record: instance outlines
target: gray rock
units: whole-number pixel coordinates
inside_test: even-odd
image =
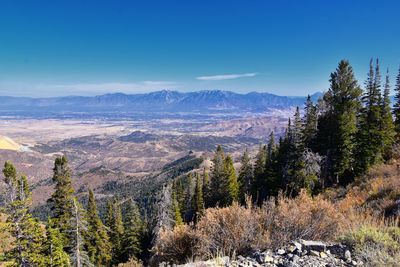
[[[327,247],[325,243],[317,241],[304,240],[300,240],[302,247],[304,247],[304,249],[317,251],[319,252],[324,251],[325,253]]]
[[[300,257],[297,255],[293,255],[293,258],[292,256],[291,261],[295,262],[295,263],[299,261]]]
[[[320,257],[320,253],[318,251],[312,250],[310,251],[310,255],[318,257]]]
[[[274,258],[268,255],[266,255],[264,259],[264,263],[269,263],[274,261]]]
[[[297,250],[301,251],[302,249],[302,245],[298,242],[295,241],[291,243],[296,247]]]
[[[328,249],[331,253],[332,254],[337,256],[341,258],[344,258],[345,251],[348,250],[347,246],[340,244],[334,244],[336,245],[331,245],[327,247],[327,251]]]
[[[344,258],[347,262],[351,262],[352,258],[351,256],[351,252],[348,250],[346,250],[344,254]]]
[[[320,257],[323,258],[327,258],[328,256],[328,254],[324,252],[320,252]]]
[[[278,255],[283,255],[287,252],[283,249],[278,249],[277,252]]]

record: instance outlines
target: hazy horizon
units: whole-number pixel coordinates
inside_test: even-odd
[[[269,94],[278,96],[295,98],[298,97],[305,97],[308,95],[312,96],[313,95],[322,94],[324,91],[311,92],[304,95],[285,95],[277,94],[266,91],[258,91],[240,92],[229,90],[214,89],[192,90],[185,91],[179,90],[162,89],[158,90],[154,90],[141,92],[118,92],[120,91],[112,92],[107,92],[96,94],[91,94],[87,95],[83,94],[67,94],[55,96],[24,96],[2,95],[0,93],[0,97],[13,97],[20,98],[18,97],[37,98],[42,98],[75,97],[93,97],[107,95],[115,95],[119,94],[130,95],[149,94],[154,93],[160,93],[165,91],[170,92],[175,92],[184,94],[187,93],[210,92],[217,91],[233,93],[237,94],[244,95],[251,93]]]

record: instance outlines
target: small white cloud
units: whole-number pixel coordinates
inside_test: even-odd
[[[212,81],[225,80],[236,79],[246,77],[253,77],[257,75],[259,73],[244,73],[240,74],[228,74],[222,75],[204,76],[197,77],[195,78],[199,80]]]

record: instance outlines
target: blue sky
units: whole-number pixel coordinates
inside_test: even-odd
[[[239,1],[230,0],[198,1],[121,1],[91,1],[87,0],[73,1],[25,1],[0,1],[0,95],[52,96],[61,95],[94,95],[109,92],[120,92],[131,93],[167,89],[186,91],[213,89],[233,90],[237,92],[264,91],[282,95],[303,95],[327,89],[329,76],[341,58],[350,60],[362,85],[370,57],[379,57],[383,68],[389,67],[393,76],[397,72],[400,62],[400,1],[369,1],[365,0],[329,1],[296,0],[269,1],[265,0]]]

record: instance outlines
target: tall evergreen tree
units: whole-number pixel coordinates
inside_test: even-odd
[[[274,132],[271,132],[269,137],[269,141],[267,145],[267,153],[265,171],[265,176],[266,182],[265,186],[266,190],[266,195],[261,199],[264,200],[268,196],[273,195],[277,195],[277,194],[279,190],[279,184],[278,177],[276,171],[277,165],[276,167],[277,148],[275,142]]]
[[[124,233],[124,227],[122,217],[122,213],[120,204],[118,199],[113,199],[107,203],[107,210],[106,225],[109,231],[109,235],[112,246],[112,262],[115,263],[119,262],[122,252],[122,241]]]
[[[189,222],[193,220],[195,216],[195,200],[193,197],[195,193],[195,182],[193,177],[193,173],[189,173],[186,178],[186,184],[184,193],[183,210],[181,210],[181,212],[183,211],[184,218],[183,216],[184,221]]]
[[[127,202],[127,208],[126,215],[124,221],[124,226],[125,232],[124,230],[123,247],[123,258],[125,262],[131,259],[137,259],[139,255],[142,251],[142,236],[144,229],[143,221],[142,221],[140,212],[138,207],[136,203],[130,198]]]
[[[383,95],[381,103],[381,107],[382,123],[380,129],[383,139],[383,156],[385,161],[391,158],[391,152],[392,146],[394,142],[395,136],[396,134],[394,125],[393,118],[391,111],[390,88],[389,69],[387,69],[385,80]]]
[[[317,124],[318,120],[317,113],[317,108],[313,103],[311,99],[310,95],[308,95],[305,105],[304,111],[303,122],[303,131],[302,135],[303,137],[304,145],[306,148],[313,149],[313,143],[317,133]]]
[[[44,233],[37,220],[33,218],[29,212],[29,208],[31,200],[29,187],[25,176],[17,176],[17,172],[13,164],[7,161],[4,165],[3,173],[6,186],[5,203],[5,211],[8,216],[6,222],[9,231],[14,240],[13,241],[13,248],[7,254],[8,257],[14,261],[13,266],[29,267],[32,266],[45,266],[45,257],[42,253],[44,240]]]
[[[51,205],[52,213],[52,218],[54,223],[54,227],[60,229],[63,236],[63,242],[68,250],[69,246],[70,236],[72,229],[68,228],[70,225],[69,223],[73,215],[74,207],[73,201],[74,197],[74,190],[72,186],[71,176],[71,172],[68,166],[68,161],[65,155],[62,157],[56,157],[53,170],[53,176],[52,180],[56,183],[55,186],[55,190],[51,197],[48,201]]]
[[[353,69],[347,60],[340,61],[336,71],[331,74],[330,81],[330,88],[324,95],[323,102],[326,106],[323,113],[319,117],[317,139],[317,143],[324,144],[318,146],[317,152],[321,155],[325,157],[324,172],[329,183],[346,183],[352,180],[354,176],[353,171],[354,166],[355,136],[357,132],[357,114],[361,106],[360,97],[362,93],[354,76]]]
[[[243,154],[241,158],[241,167],[239,171],[238,179],[239,187],[239,200],[240,200],[242,204],[244,204],[246,195],[248,195],[251,193],[251,189],[253,181],[253,167],[250,161],[250,159],[247,149]]]
[[[296,150],[295,152],[298,153],[304,149],[303,136],[303,123],[301,118],[299,106],[298,108],[297,106],[296,111],[294,117],[292,132],[292,136],[291,141],[293,144]]]
[[[304,161],[302,156],[304,152],[303,131],[303,126],[300,114],[299,106],[297,108],[294,116],[293,125],[290,126],[287,138],[288,149],[287,153],[287,157],[285,169],[286,177],[285,182],[287,185],[289,195],[297,194],[303,186],[304,182],[304,176],[302,171],[304,167]]]
[[[175,225],[183,223],[183,216],[187,207],[186,198],[187,200],[187,194],[188,192],[187,187],[188,179],[183,179],[188,177],[179,177],[173,181],[171,192],[172,203],[172,207],[174,215],[174,219]]]
[[[204,208],[203,188],[202,179],[201,180],[200,174],[197,173],[196,176],[196,183],[194,199],[196,215],[196,221],[198,221],[198,218],[203,214],[205,206]]]
[[[217,148],[212,161],[213,165],[212,166],[210,186],[210,206],[213,207],[217,205],[226,205],[226,198],[229,194],[229,184],[227,178],[226,180],[224,165],[225,155],[223,150],[220,144]]]
[[[205,166],[203,169],[202,179],[203,178],[202,182],[203,190],[202,188],[203,194],[204,204],[205,208],[208,207],[209,207],[210,201],[211,192],[210,191],[210,182],[209,175]]]
[[[359,129],[357,139],[358,143],[357,150],[357,166],[356,170],[359,175],[366,171],[369,167],[382,160],[383,152],[383,135],[382,126],[383,124],[381,110],[382,112],[381,99],[381,79],[379,65],[379,60],[376,61],[375,71],[374,72],[373,61],[371,58],[370,67],[366,83],[366,89],[363,98],[364,106],[361,111],[359,118]]]
[[[54,227],[54,223],[52,219],[49,219],[46,228],[46,234],[45,253],[47,256],[47,261],[46,265],[52,267],[70,267],[70,260],[68,254],[64,250],[64,246],[62,242],[62,236],[60,230]]]
[[[172,194],[172,204],[174,219],[174,226],[182,225],[183,224],[183,220],[182,215],[180,204],[178,201],[175,191],[173,191]]]
[[[111,246],[107,232],[105,227],[98,214],[97,208],[94,196],[93,191],[89,189],[88,195],[89,194],[87,210],[87,220],[88,228],[86,241],[87,249],[90,260],[98,266],[108,266],[111,260]]]
[[[399,68],[397,77],[396,78],[396,82],[394,90],[395,90],[395,101],[393,110],[393,114],[395,118],[394,124],[395,126],[396,136],[396,140],[397,142],[400,138],[400,68]]]
[[[236,171],[233,164],[233,159],[229,155],[225,157],[224,164],[224,174],[226,181],[227,179],[228,187],[228,193],[225,198],[224,203],[225,205],[229,205],[234,201],[238,201],[239,191],[239,186],[237,178]]]
[[[286,190],[287,182],[290,178],[290,171],[288,167],[291,163],[291,157],[292,145],[291,141],[292,137],[292,125],[290,117],[288,120],[288,125],[285,131],[284,136],[279,138],[279,144],[276,153],[276,167],[275,165],[276,174],[279,179],[277,179],[277,183],[279,190]]]
[[[253,199],[257,201],[258,202],[262,201],[264,193],[265,185],[265,170],[267,155],[267,147],[264,145],[260,145],[259,148],[258,153],[257,153],[255,162],[253,172],[254,173],[252,187],[252,193]]]

